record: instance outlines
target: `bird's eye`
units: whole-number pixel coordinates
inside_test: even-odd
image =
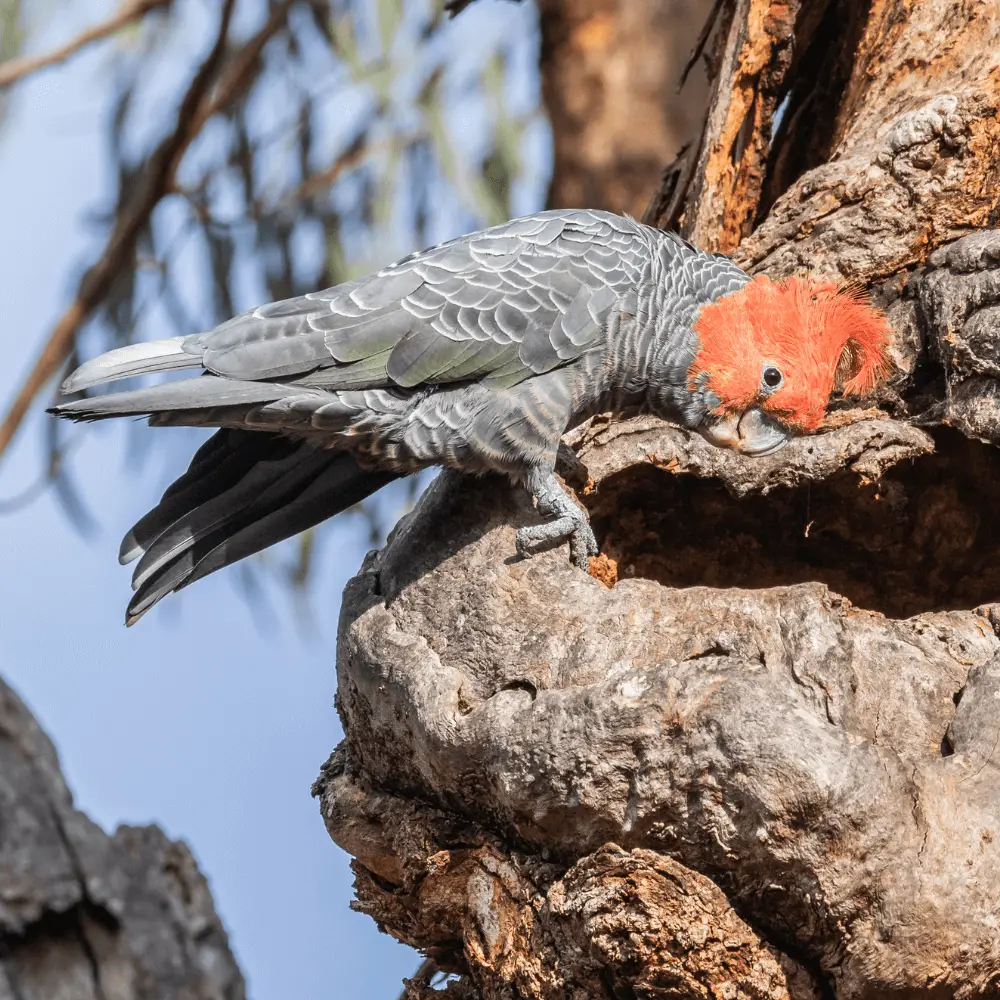
[[[764,369],[762,377],[764,385],[772,389],[777,388],[783,380],[783,376],[779,369],[769,366]]]

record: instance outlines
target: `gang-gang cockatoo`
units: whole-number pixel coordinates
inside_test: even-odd
[[[119,348],[83,364],[62,386],[67,394],[130,376],[184,368],[201,375],[145,388],[79,399],[53,408],[55,414],[80,421],[149,413],[151,424],[219,427],[158,504],[129,531],[120,550],[123,563],[139,557],[126,621],[130,624],[169,592],[333,516],[396,478],[429,466],[446,466],[470,473],[499,472],[528,488],[545,522],[518,530],[517,547],[522,556],[568,539],[573,562],[582,566],[598,550],[586,514],[565,492],[555,474],[556,452],[563,432],[594,413],[644,409],[700,433],[712,443],[751,455],[771,454],[793,435],[818,428],[833,390],[864,394],[886,375],[886,319],[855,294],[806,279],[751,278],[726,257],[699,251],[676,236],[606,212],[568,209],[525,217],[415,253],[365,278],[246,312],[208,332]]]

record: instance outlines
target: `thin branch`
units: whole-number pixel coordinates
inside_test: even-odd
[[[87,29],[64,45],[46,54],[9,60],[0,64],[0,88],[7,87],[38,71],[61,63],[84,48],[113,34],[139,20],[154,9],[168,6],[171,0],[128,0],[107,20]]]
[[[282,26],[295,0],[283,0],[273,7],[267,21],[261,28],[235,55],[212,96],[201,105],[192,121],[189,142],[197,135],[211,117],[225,109],[242,94],[251,81],[251,76],[264,47]]]
[[[164,196],[174,190],[177,171],[182,157],[205,123],[239,96],[250,81],[251,73],[265,45],[283,23],[293,0],[276,5],[267,22],[236,54],[213,92],[213,85],[225,57],[227,37],[235,0],[224,0],[220,24],[213,48],[193,78],[179,108],[175,127],[148,159],[144,173],[128,205],[118,216],[114,230],[100,258],[81,280],[75,299],[59,319],[0,426],[0,457],[4,454],[36,397],[67,357],[79,329],[105,298],[117,273],[130,266],[137,239],[147,226],[154,210]]]
[[[677,89],[678,94],[682,91],[690,72],[701,56],[716,24],[725,0],[714,0],[713,6],[701,30],[693,48],[681,72]]]
[[[442,9],[452,17],[455,17],[474,2],[474,0],[446,0]]]
[[[445,0],[443,8],[446,13],[451,17],[455,17],[476,1],[474,0]],[[509,0],[509,2],[520,3],[522,0]]]
[[[388,142],[367,143],[357,141],[339,154],[328,167],[309,175],[299,184],[281,197],[275,205],[269,209],[259,209],[253,213],[255,219],[277,214],[283,207],[295,205],[328,189],[346,173],[355,168],[371,156],[388,148]]]
[[[203,187],[206,177],[194,188],[175,188],[175,192],[188,200],[194,213],[202,220],[219,227],[230,227],[249,224],[275,216],[284,209],[294,206],[328,190],[346,173],[356,168],[372,156],[390,149],[390,144],[385,141],[370,143],[364,141],[365,129],[360,137],[344,150],[324,169],[308,174],[300,183],[279,196],[273,204],[267,206],[259,199],[254,200],[248,217],[225,220],[210,217],[204,202]],[[257,142],[252,148],[252,152],[257,152],[263,147]]]

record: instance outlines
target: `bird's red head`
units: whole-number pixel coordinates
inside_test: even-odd
[[[829,284],[795,277],[776,282],[759,275],[743,288],[703,307],[694,326],[700,349],[689,371],[690,387],[704,386],[720,400],[715,415],[721,418],[736,417],[754,409],[794,432],[814,431],[823,420],[831,393],[837,388],[849,395],[864,395],[887,377],[890,368],[886,352],[890,330],[883,314],[871,306],[863,294]]]

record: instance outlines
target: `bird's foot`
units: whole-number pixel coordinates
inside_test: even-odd
[[[568,541],[570,545],[570,558],[573,565],[584,569],[588,568],[589,557],[598,554],[599,549],[593,532],[584,514],[579,519],[569,516],[564,516],[542,524],[520,528],[517,532],[516,545],[518,555],[525,558]]]
[[[586,512],[574,503],[561,486],[554,472],[535,471],[529,476],[527,485],[535,500],[540,514],[551,518],[543,524],[523,527],[518,530],[516,544],[518,555],[525,558],[568,541],[570,545],[570,556],[572,564],[587,570],[590,556],[598,554],[599,549]]]

